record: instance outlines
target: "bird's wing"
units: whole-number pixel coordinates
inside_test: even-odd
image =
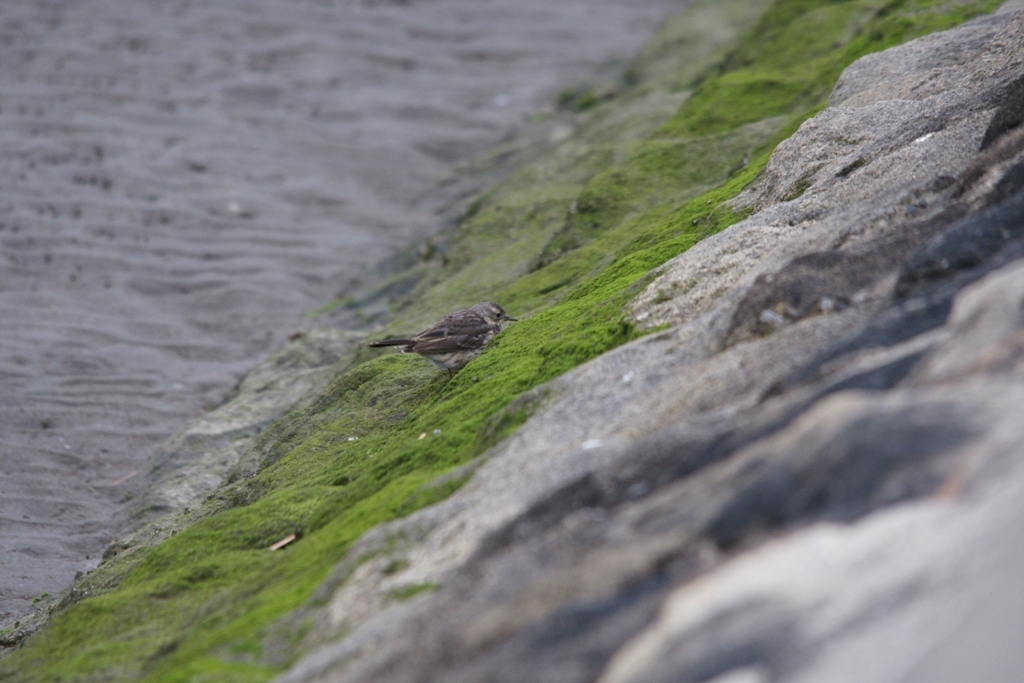
[[[475,312],[467,310],[450,314],[431,328],[422,332],[416,336],[416,340],[426,340],[467,335],[486,333],[491,327],[483,317]]]
[[[477,334],[466,334],[442,337],[434,339],[419,339],[409,350],[418,353],[438,354],[471,349],[478,349],[483,347],[489,339],[486,330],[479,330]]]

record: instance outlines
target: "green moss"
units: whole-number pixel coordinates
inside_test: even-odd
[[[291,414],[268,429],[254,447],[262,466],[257,476],[225,485],[181,524],[183,530],[153,547],[124,548],[84,581],[92,595],[68,608],[0,666],[2,680],[264,681],[277,674],[288,661],[264,656],[263,642],[272,628],[306,600],[365,530],[451,495],[472,472],[459,469],[514,431],[545,399],[544,383],[639,335],[624,316],[624,307],[646,283],[649,271],[707,236],[744,218],[727,203],[762,171],[775,145],[822,107],[840,70],[860,55],[954,24],[997,5],[993,2],[782,0],[772,3],[705,0],[671,21],[627,73],[628,89],[578,115],[576,134],[543,158],[518,172],[474,202],[453,239],[412,278],[397,275],[393,284],[399,316],[385,333],[415,330],[457,306],[492,298],[523,319],[496,337],[488,351],[451,379],[415,356],[363,351],[310,408]],[[275,552],[267,547],[293,532],[298,540]],[[413,586],[393,598],[402,599],[436,586]],[[719,21],[718,32],[698,28],[711,17]],[[748,32],[730,48],[739,30]]]
[[[556,103],[559,108],[582,112],[597,106],[601,101],[609,99],[615,95],[611,88],[600,92],[590,85],[573,88],[568,88],[561,91],[556,99]]]
[[[441,586],[427,583],[429,584],[415,584],[401,587],[390,592],[390,598],[400,600],[407,600],[422,593],[436,590]]]
[[[395,574],[403,570],[409,566],[408,560],[393,560],[383,569],[383,573],[387,575]]]

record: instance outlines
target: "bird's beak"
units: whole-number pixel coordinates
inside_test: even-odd
[[[518,321],[518,319],[506,316],[506,321]]]

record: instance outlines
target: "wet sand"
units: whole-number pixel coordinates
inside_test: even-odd
[[[518,122],[549,105],[559,89],[629,56],[683,0],[412,0],[341,2],[95,0],[90,2],[15,0],[0,8],[0,627],[30,610],[33,597],[65,588],[77,572],[93,568],[115,533],[127,499],[144,486],[154,446],[227,393],[246,370],[301,323],[302,314],[373,274],[372,265],[402,246],[440,230],[444,196],[437,188],[458,166],[507,136]]]

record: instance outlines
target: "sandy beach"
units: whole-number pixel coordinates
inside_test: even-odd
[[[122,527],[125,504],[145,485],[151,452],[188,419],[221,400],[258,359],[283,341],[307,312],[372,276],[373,265],[402,247],[441,230],[445,195],[437,189],[458,167],[504,138],[533,113],[550,107],[559,89],[621,65],[683,0],[567,0],[557,3],[517,0],[419,0],[314,2],[93,0],[88,2],[13,0],[0,8],[0,626],[31,610],[34,598],[66,588],[77,572],[90,570]]]

